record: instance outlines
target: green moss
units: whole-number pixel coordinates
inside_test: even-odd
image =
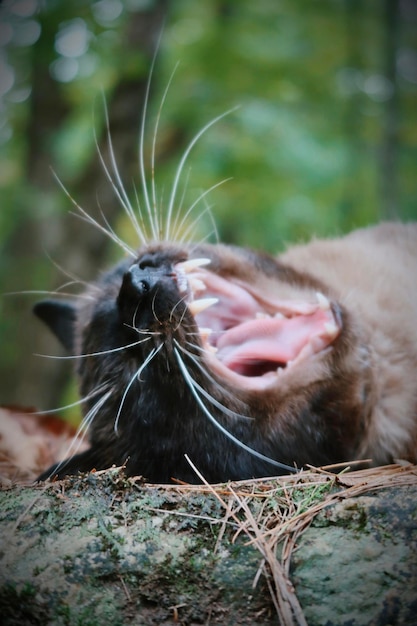
[[[17,586],[10,584],[5,584],[0,590],[0,613],[2,626],[24,626],[28,625],[39,626],[43,626],[49,621],[49,610],[45,603],[37,599],[36,590],[31,583],[25,583],[19,590]]]

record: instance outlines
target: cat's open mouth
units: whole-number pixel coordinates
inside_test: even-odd
[[[203,266],[209,263],[209,259],[193,259],[175,265],[178,287],[186,296],[188,307],[198,325],[206,359],[214,370],[233,384],[249,389],[263,389],[274,383],[279,376],[298,363],[328,348],[341,332],[341,321],[339,312],[322,293],[315,293],[314,302],[308,301],[282,300],[268,294],[259,293],[247,284],[223,278],[207,270]]]

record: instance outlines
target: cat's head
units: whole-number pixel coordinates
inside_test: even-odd
[[[213,481],[277,474],[308,463],[320,465],[348,458],[354,451],[363,414],[366,378],[358,373],[356,335],[346,311],[310,276],[302,275],[265,254],[225,245],[181,246],[157,243],[140,250],[136,258],[124,261],[98,279],[78,300],[71,303],[39,302],[34,311],[48,324],[68,350],[77,356],[77,366],[91,444],[91,467],[85,456],[79,464],[79,470],[125,463],[130,474],[142,474],[154,481],[166,481],[173,477],[195,481],[197,477],[185,458],[186,454],[207,479]],[[76,462],[65,471],[77,470]]]

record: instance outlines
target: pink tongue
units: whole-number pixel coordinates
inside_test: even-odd
[[[313,315],[297,315],[289,319],[268,318],[253,320],[243,323],[224,333],[219,339],[217,345],[218,351],[216,355],[229,369],[242,373],[246,365],[262,362],[285,363],[295,359],[302,349],[314,337],[325,333],[324,324],[329,321],[328,315],[319,308]]]

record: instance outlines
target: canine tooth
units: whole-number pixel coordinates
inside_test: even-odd
[[[188,304],[188,307],[190,311],[194,316],[208,308],[218,303],[218,298],[204,298],[198,299],[193,301]]]
[[[191,273],[194,269],[210,264],[211,260],[207,258],[198,258],[196,259],[190,259],[186,261],[180,262],[176,265],[176,268],[180,269],[186,273]]]
[[[324,324],[324,328],[328,337],[332,337],[332,338],[336,337],[339,331],[338,327],[337,326],[334,322],[327,322]]]
[[[203,344],[203,348],[207,351],[208,351],[214,354],[216,353],[218,349],[214,346],[210,344],[208,340],[213,331],[211,328],[201,327],[200,329],[199,327],[200,335]]]
[[[274,314],[274,318],[277,319],[284,319],[285,317],[281,312],[277,312]]]
[[[330,309],[330,302],[326,296],[320,292],[316,292],[316,296],[320,309],[321,309],[325,311]]]
[[[198,291],[202,291],[206,290],[206,286],[204,282],[200,279],[196,278],[189,278],[189,285],[193,293]]]

